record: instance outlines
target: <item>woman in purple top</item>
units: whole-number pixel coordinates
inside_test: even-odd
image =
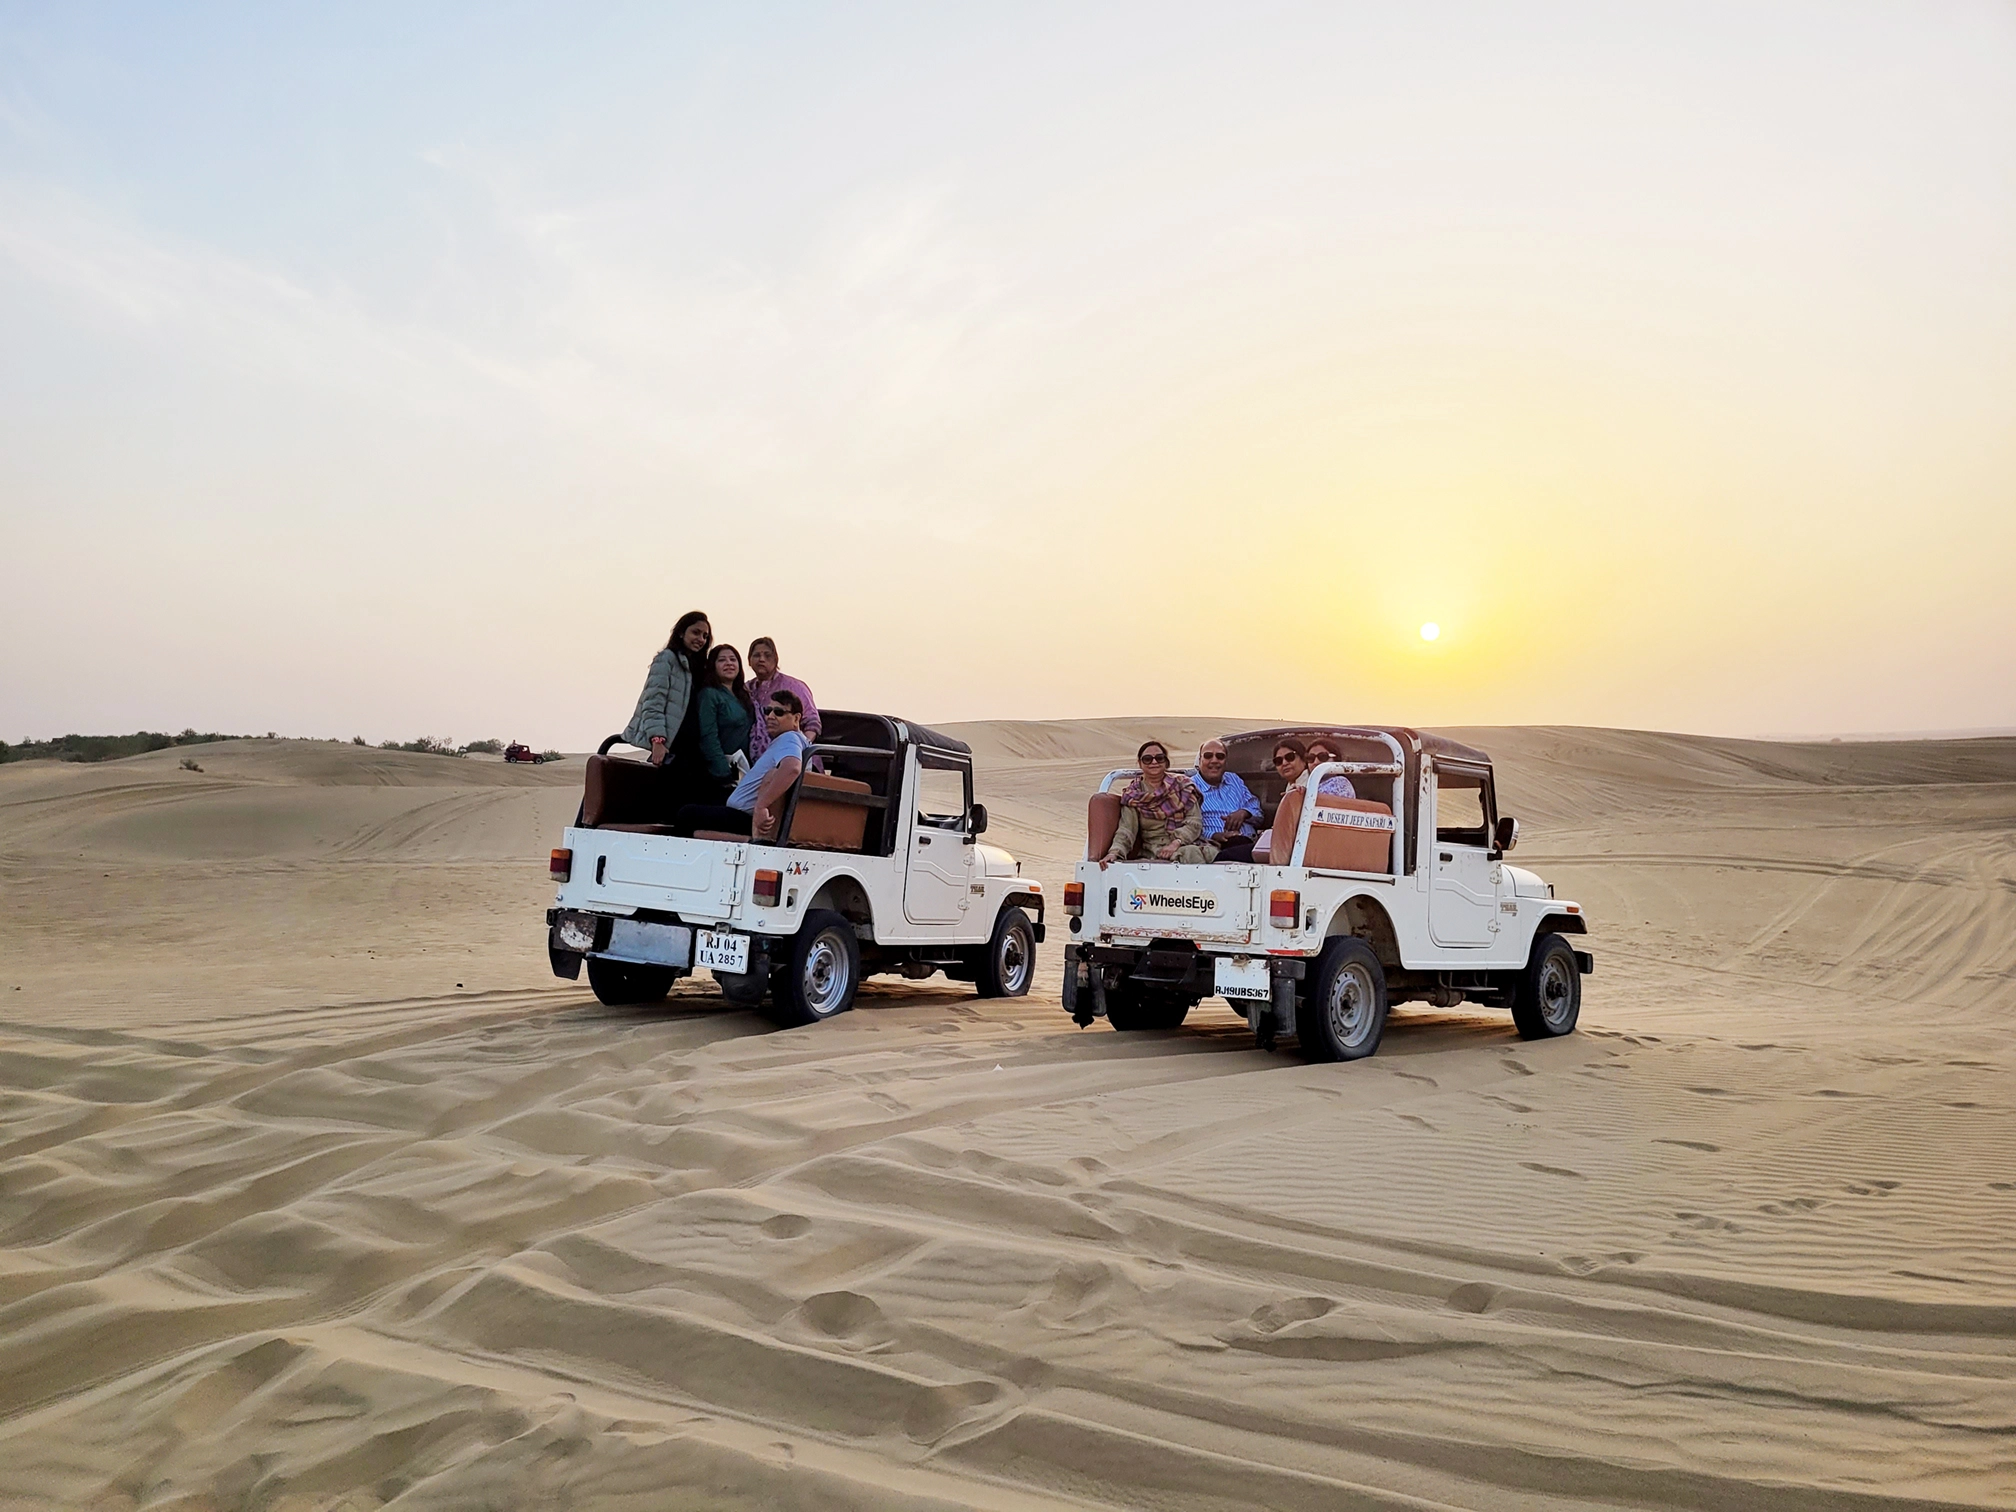
[[[820,714],[811,691],[805,683],[780,671],[776,645],[772,638],[765,636],[751,640],[748,650],[748,666],[752,681],[748,685],[755,707],[760,710],[771,695],[782,688],[795,694],[802,707],[801,731],[809,744],[819,740],[821,728]],[[760,758],[770,738],[760,717],[752,727],[750,755],[752,760]]]

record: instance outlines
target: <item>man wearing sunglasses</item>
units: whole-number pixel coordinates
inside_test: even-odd
[[[796,694],[780,688],[764,699],[761,710],[768,741],[753,766],[731,793],[725,805],[686,805],[679,810],[674,827],[676,836],[691,837],[698,830],[718,831],[767,839],[776,834],[783,800],[802,768],[808,744],[801,730],[802,706]]]
[[[1227,749],[1223,742],[1212,738],[1199,747],[1193,782],[1202,798],[1203,844],[1212,861],[1243,862],[1252,860],[1253,831],[1258,831],[1262,815],[1261,804],[1237,773],[1227,770]]]

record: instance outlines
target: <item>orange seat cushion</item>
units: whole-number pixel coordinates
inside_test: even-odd
[[[1093,794],[1088,803],[1087,857],[1095,861],[1103,858],[1109,851],[1119,824],[1122,806],[1117,794],[1110,792]]]

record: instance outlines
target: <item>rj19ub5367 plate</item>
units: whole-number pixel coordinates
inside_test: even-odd
[[[1216,959],[1214,969],[1214,985],[1216,993],[1227,1000],[1272,1000],[1272,985],[1269,964],[1265,958],[1244,959],[1220,956]]]

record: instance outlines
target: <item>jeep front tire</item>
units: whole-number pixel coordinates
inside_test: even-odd
[[[1513,996],[1512,1015],[1520,1037],[1530,1040],[1563,1036],[1573,1031],[1579,1018],[1580,970],[1573,949],[1562,935],[1546,932],[1535,939],[1526,969],[1518,976]]]
[[[1027,993],[1033,978],[1035,959],[1034,927],[1021,907],[1003,907],[978,963],[974,979],[978,996],[987,998],[1023,996]]]

